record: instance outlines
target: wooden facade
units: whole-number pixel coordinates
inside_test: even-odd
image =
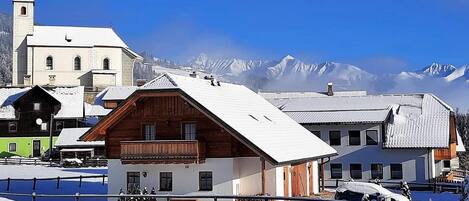
[[[0,131],[0,137],[34,137],[49,136],[51,115],[57,114],[61,107],[61,103],[37,85],[17,99],[13,104],[15,111],[15,119],[4,119],[0,120]],[[54,118],[52,128],[53,132],[53,136],[58,136],[62,128],[72,128],[81,126],[80,118],[60,119]],[[39,118],[45,123],[47,123],[47,127],[44,131],[35,121]],[[35,110],[34,104],[39,104],[39,110]],[[12,128],[16,127],[16,129]]]
[[[102,136],[103,134],[108,137],[103,137],[106,141],[106,153],[108,158],[113,159],[123,159],[128,162],[135,163],[177,163],[202,162],[206,158],[224,158],[258,156],[252,150],[237,140],[219,124],[208,117],[181,96],[180,92],[142,92],[131,97],[105,119],[103,123],[99,124],[89,133],[85,137],[92,135]],[[183,125],[186,123],[194,123],[196,126],[196,139],[197,145],[188,143],[183,134]],[[156,132],[156,139],[152,141],[142,142],[144,139],[143,129],[144,125],[154,125]],[[150,158],[149,155],[161,155],[169,152],[174,153],[173,157],[162,160],[157,157]],[[188,154],[191,158],[188,160],[180,160]],[[200,154],[203,149],[203,156]],[[195,156],[198,160],[193,160]]]
[[[456,149],[457,145],[457,137],[456,124],[456,120],[454,114],[451,114],[449,122],[450,124],[450,128],[449,132],[450,136],[450,142],[449,148],[443,149],[436,149],[434,150],[434,154],[435,160],[450,160],[457,157],[457,153]]]

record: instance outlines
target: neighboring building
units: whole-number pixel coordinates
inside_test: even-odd
[[[377,178],[388,181],[426,182],[433,178],[441,176],[448,176],[450,167],[457,168],[456,147],[463,147],[462,142],[457,143],[457,138],[455,114],[451,107],[432,94],[367,95],[362,92],[333,92],[330,85],[329,92],[321,93],[308,92],[304,93],[259,93],[289,116],[326,142],[338,151],[338,155],[332,158],[324,167],[325,186],[335,185],[335,179],[341,179],[346,180],[350,179],[367,181]]]
[[[88,126],[83,128],[66,128],[62,129],[54,146],[60,151],[60,156],[61,160],[68,158],[73,158],[84,159],[102,157],[106,154],[104,152],[105,141],[89,141],[91,142],[80,141],[79,139],[84,133],[90,129]]]
[[[120,104],[125,101],[126,98],[130,96],[133,92],[137,90],[139,88],[136,86],[123,86],[119,87],[109,87],[105,89],[99,94],[97,96],[95,104],[100,105],[107,109],[113,109],[117,107]]]
[[[53,143],[63,128],[73,128],[81,126],[84,116],[83,99],[84,87],[69,87],[45,88],[38,86],[33,87],[19,88],[0,88],[0,152],[8,152],[26,157],[38,157],[49,149],[50,129],[52,129]],[[49,124],[53,116],[53,124]]]
[[[34,85],[81,86],[94,89],[100,89],[110,86],[129,86],[133,84],[133,70],[134,64],[137,60],[141,60],[140,56],[132,51],[127,46],[114,31],[110,28],[72,27],[66,26],[39,26],[34,24],[35,0],[13,0],[13,72],[12,77],[13,81],[12,85]]]
[[[157,193],[185,195],[209,194],[226,195],[252,195],[263,194],[293,196],[308,195],[318,192],[318,164],[315,160],[336,155],[335,150],[312,134],[261,97],[244,86],[218,82],[214,80],[202,79],[169,74],[165,74],[149,82],[134,92],[123,102],[82,137],[83,141],[106,140],[106,154],[108,159],[108,193],[117,194],[122,189],[130,192],[134,189],[146,187],[150,190],[155,187]]]

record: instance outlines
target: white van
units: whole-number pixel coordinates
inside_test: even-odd
[[[335,199],[337,200],[360,201],[362,201],[363,196],[366,194],[370,197],[367,198],[371,201],[409,201],[409,199],[402,195],[394,193],[379,185],[370,183],[360,182],[345,182],[336,189]]]

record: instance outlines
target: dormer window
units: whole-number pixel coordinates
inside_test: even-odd
[[[53,58],[52,56],[48,56],[46,59],[46,70],[53,70]]]
[[[27,10],[26,7],[22,6],[24,7],[21,7],[20,12],[21,16],[22,14],[23,16],[27,14]]]
[[[110,62],[108,58],[105,58],[103,61],[103,69],[105,70],[109,70],[109,64]]]

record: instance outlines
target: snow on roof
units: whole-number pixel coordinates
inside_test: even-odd
[[[50,89],[46,91],[59,101],[61,104],[61,108],[58,112],[54,117],[57,118],[80,118],[84,116],[83,112],[84,102],[84,86],[78,86],[76,87],[59,87]]]
[[[361,123],[365,122],[370,123],[379,123],[384,122],[387,118],[389,114],[390,110],[388,109],[382,109],[378,110],[353,111],[328,111],[306,112],[286,112],[286,114],[299,123],[303,124],[307,124],[313,122],[318,124],[325,123],[323,124],[330,123],[335,123],[339,122],[344,123],[356,123],[361,122]]]
[[[459,131],[457,131],[457,142],[456,151],[459,152],[466,152],[465,146],[460,135]]]
[[[84,87],[80,86],[76,87],[59,87],[51,89],[47,89],[41,88],[61,103],[61,108],[55,116],[55,118],[79,118],[83,117]],[[1,105],[0,110],[0,119],[15,119],[15,110],[13,106],[13,102],[14,102],[26,92],[32,88],[30,87],[23,88],[0,88],[0,101]]]
[[[108,89],[103,90],[104,95],[102,96],[101,100],[105,101],[112,100],[124,100],[129,96],[136,90],[139,88],[136,86],[113,86],[111,87],[106,88]]]
[[[113,111],[110,109],[105,109],[103,106],[99,105],[94,105],[87,103],[85,103],[85,116],[89,117],[90,116],[105,116],[111,111]]]
[[[366,123],[370,123],[370,119],[375,120],[383,119],[385,112],[392,108],[389,120],[387,123],[386,138],[383,146],[390,148],[444,148],[448,147],[449,137],[449,123],[451,108],[432,94],[402,94],[398,95],[377,95],[355,96],[333,96],[297,98],[273,98],[268,100],[290,116],[296,115],[296,119],[303,123],[316,124],[328,122],[329,123],[348,123],[353,122]],[[377,111],[383,111],[381,114]]]
[[[182,76],[171,74],[164,74],[143,86],[138,90],[179,89],[191,98],[211,115],[225,123],[234,133],[240,135],[270,157],[274,163],[285,163],[293,161],[315,158],[319,158],[336,154],[334,149],[293,120],[286,115],[260,96],[242,85],[223,83],[213,86],[210,80]]]
[[[67,147],[88,146],[104,146],[105,142],[103,141],[78,141],[81,136],[87,131],[91,128],[64,128],[60,133],[57,140],[55,144],[56,147]]]
[[[33,35],[27,37],[27,42],[28,46],[78,46],[82,47],[105,46],[128,48],[127,46],[115,32],[110,28],[84,27],[60,26],[34,26],[34,31]]]
[[[259,94],[263,97],[267,99],[282,98],[295,98],[316,97],[328,97],[327,92],[259,92]],[[334,96],[366,96],[368,92],[364,91],[334,91]]]

